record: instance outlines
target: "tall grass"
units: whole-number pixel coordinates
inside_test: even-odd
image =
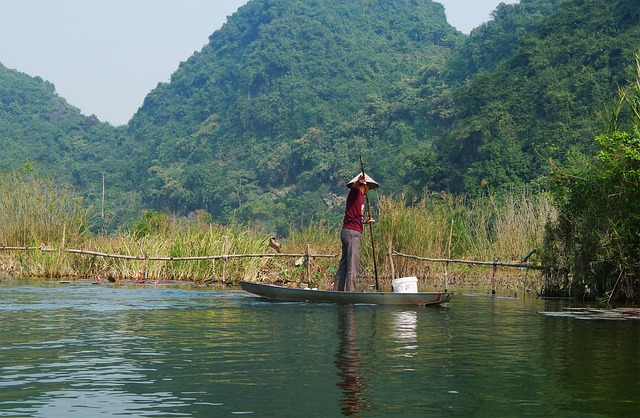
[[[87,233],[88,219],[88,211],[81,197],[75,193],[73,189],[50,179],[38,176],[28,169],[18,171],[0,173],[0,246],[30,246],[43,248],[61,245],[59,248],[70,243],[80,242]],[[68,264],[60,253],[42,252],[14,255],[0,254],[0,269],[10,273],[28,276],[56,276],[72,274]]]
[[[88,224],[88,212],[81,197],[75,193],[73,189],[49,179],[37,176],[29,170],[0,173],[0,231],[0,245],[7,246],[38,246],[42,244],[46,245],[51,242],[58,242],[64,239],[71,242],[79,239],[86,231]]]
[[[324,288],[328,287],[334,280],[335,273],[338,265],[341,252],[340,231],[341,225],[328,224],[325,220],[312,223],[302,230],[291,230],[287,238],[285,248],[287,252],[293,252],[298,254],[307,252],[308,245],[308,251],[312,254],[334,255],[337,257],[331,257],[313,258],[311,268],[312,275],[311,280],[313,285]],[[306,277],[306,273],[305,266],[293,266],[289,265],[285,267],[292,277]]]
[[[233,282],[243,279],[299,282],[307,280],[307,268],[302,257],[261,257],[174,261],[149,260],[149,257],[191,257],[238,254],[268,254],[274,252],[268,245],[269,236],[264,232],[241,225],[220,226],[213,223],[209,214],[201,210],[185,218],[161,212],[148,211],[128,230],[111,235],[92,235],[87,232],[88,212],[72,189],[61,187],[52,181],[25,172],[0,176],[0,246],[47,246],[55,251],[0,251],[0,270],[7,274],[36,277],[59,277],[162,280],[222,283],[223,279]],[[447,194],[426,193],[407,206],[403,197],[379,196],[373,231],[377,272],[383,288],[388,288],[392,277],[392,261],[395,276],[417,276],[429,286],[443,286],[444,265],[399,257],[390,257],[391,251],[424,257],[481,260],[519,261],[524,254],[541,247],[545,222],[555,214],[547,195],[522,193],[501,197],[491,195],[471,200]],[[291,230],[286,238],[281,240],[285,254],[322,254],[336,256],[311,258],[311,285],[325,288],[333,281],[340,254],[340,226],[318,221],[301,230]],[[362,287],[374,282],[373,247],[369,228],[365,228],[361,255]],[[486,279],[486,269],[450,263],[448,272],[454,281],[480,273]],[[102,253],[135,256],[136,260],[70,253],[64,250],[72,248]]]
[[[407,206],[403,198],[381,197],[379,201],[379,215],[380,223],[378,231],[380,250],[377,254],[378,264],[385,266],[383,274],[390,275],[388,254],[391,250],[406,254],[432,258],[490,261],[495,259],[507,262],[520,261],[526,253],[542,248],[545,222],[556,213],[547,194],[541,193],[531,195],[524,192],[520,194],[500,197],[491,195],[468,200],[462,197],[443,193],[427,193]],[[444,269],[444,265],[396,257],[394,261],[396,276],[406,276],[431,277],[434,286]],[[459,264],[447,266],[461,277],[467,272],[478,272],[479,268]]]
[[[125,231],[113,236],[100,236],[86,241],[83,249],[104,253],[136,256],[144,260],[130,260],[89,255],[82,255],[76,267],[86,277],[104,277],[118,280],[127,279],[175,280],[200,282],[207,281],[236,281],[240,279],[254,279],[260,274],[268,259],[254,258],[219,260],[183,260],[175,261],[149,260],[148,257],[165,257],[182,258],[237,254],[263,254],[266,248],[264,236],[253,231],[219,226],[195,220],[160,214],[162,225],[155,229],[144,234],[140,234],[133,231]]]

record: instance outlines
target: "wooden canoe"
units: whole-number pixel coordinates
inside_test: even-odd
[[[435,305],[445,303],[451,300],[453,292],[429,292],[407,293],[379,292],[349,292],[296,288],[242,281],[240,283],[242,290],[267,299],[280,301],[301,302],[345,303],[358,304],[410,305]]]

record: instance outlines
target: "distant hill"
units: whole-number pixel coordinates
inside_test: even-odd
[[[45,170],[67,175],[66,165],[72,157],[73,135],[79,135],[96,121],[91,118],[84,118],[78,109],[70,105],[56,94],[53,84],[7,68],[0,64],[0,147],[2,154],[0,161],[0,169],[14,168],[16,163],[23,164],[41,165]]]
[[[136,216],[141,207],[133,186],[126,156],[128,152],[125,139],[126,131],[99,121],[94,115],[84,117],[79,109],[69,104],[56,93],[53,84],[8,68],[0,64],[0,167],[0,171],[24,169],[34,170],[39,174],[72,184],[78,187],[89,203],[97,206],[101,199],[103,174],[107,176],[106,194],[110,203],[110,220],[115,224],[124,223],[130,216]]]
[[[633,56],[640,48],[640,11],[637,0],[521,0],[519,4],[499,6],[494,13],[494,20],[473,31],[465,44],[448,63],[448,80],[466,80],[453,92],[453,112],[450,131],[435,141],[433,153],[419,161],[418,175],[428,179],[431,187],[472,194],[483,192],[489,188],[516,190],[528,183],[542,188],[551,168],[550,159],[556,164],[579,159],[581,154],[593,155],[596,136],[604,131],[601,115],[610,106],[617,95],[617,89],[633,79],[632,67]]]
[[[181,65],[168,83],[160,85],[149,94],[129,125],[129,131],[141,145],[139,153],[156,157],[140,173],[151,173],[142,179],[149,202],[180,211],[207,209],[215,218],[232,216],[270,221],[284,211],[293,214],[298,222],[322,215],[328,208],[324,202],[335,193],[344,194],[344,182],[357,172],[360,152],[380,180],[392,182],[400,172],[383,172],[382,166],[400,168],[402,155],[409,144],[422,138],[403,138],[400,131],[391,142],[379,137],[376,114],[394,91],[402,90],[424,66],[441,67],[465,37],[448,24],[442,6],[429,0],[411,1],[258,1],[254,0],[239,9],[222,28],[211,36],[209,44]],[[289,220],[283,219],[278,228],[286,228]]]
[[[0,66],[0,141],[3,151],[2,169],[19,167],[29,162],[78,186],[97,207],[104,174],[106,183],[108,223],[123,224],[144,207],[184,214],[204,208],[220,223],[233,218],[285,234],[289,227],[318,219],[339,219],[345,182],[359,170],[358,155],[363,154],[367,169],[382,185],[380,193],[418,196],[425,188],[473,195],[491,190],[516,190],[528,183],[544,188],[550,158],[559,164],[592,152],[593,138],[602,129],[597,116],[614,98],[618,86],[630,79],[629,67],[640,44],[640,19],[636,0],[522,0],[517,4],[497,6],[492,19],[466,36],[447,24],[443,6],[430,0],[251,0],[227,20],[202,49],[180,65],[168,83],[159,83],[127,126],[116,128],[84,115],[57,95],[52,84]]]

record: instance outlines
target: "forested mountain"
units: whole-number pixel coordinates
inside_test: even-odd
[[[423,139],[397,123],[392,134],[381,137],[380,131],[389,128],[381,123],[388,109],[383,108],[396,91],[402,91],[424,66],[442,67],[453,51],[463,40],[463,36],[448,24],[442,6],[429,0],[411,1],[388,1],[296,0],[264,1],[251,1],[232,16],[222,28],[211,36],[209,44],[180,66],[169,83],[160,85],[150,93],[129,125],[129,131],[140,145],[141,154],[154,155],[138,172],[151,175],[140,179],[150,203],[180,211],[206,209],[216,218],[233,216],[265,222],[279,220],[278,228],[325,215],[334,193],[344,194],[344,183],[358,171],[358,153],[364,154],[374,173],[392,189],[400,185],[402,156]],[[410,107],[396,111],[410,113]]]
[[[2,158],[0,162],[0,169],[11,168],[16,161],[42,166],[47,170],[68,175],[67,166],[73,159],[74,137],[83,136],[97,121],[90,117],[84,117],[77,108],[71,106],[63,99],[56,95],[54,85],[37,77],[33,78],[0,65],[0,149],[2,149]]]
[[[52,83],[9,69],[0,64],[0,162],[0,171],[23,169],[34,170],[39,174],[72,184],[79,188],[90,204],[97,207],[101,199],[103,175],[107,178],[107,194],[111,209],[110,222],[121,223],[131,216],[137,216],[141,208],[138,195],[132,191],[130,165],[125,157],[129,152],[126,139],[127,133],[124,128],[115,128],[98,120],[94,115],[84,117],[79,109],[69,104],[55,92],[55,87]]]
[[[497,6],[492,20],[465,36],[447,23],[442,5],[429,0],[251,0],[230,18],[202,50],[180,64],[168,83],[159,83],[124,130],[84,116],[56,95],[52,84],[0,67],[0,140],[4,168],[14,168],[32,160],[80,187],[95,203],[105,174],[108,212],[117,224],[141,208],[164,209],[184,214],[201,208],[211,213],[216,221],[253,221],[284,234],[290,224],[301,225],[314,218],[339,218],[342,207],[334,204],[344,193],[344,183],[359,170],[359,154],[385,194],[406,193],[408,199],[428,189],[473,194],[492,189],[513,189],[531,183],[543,186],[550,159],[562,164],[592,151],[594,136],[603,130],[596,114],[608,107],[618,87],[631,78],[629,67],[640,45],[640,16],[636,0],[521,0],[518,4]]]
[[[599,0],[521,0],[520,4],[509,6],[502,5],[494,13],[494,20],[474,31],[464,46],[448,64],[450,80],[467,79],[453,94],[453,114],[450,132],[435,141],[435,153],[422,162],[421,178],[429,178],[433,187],[458,192],[474,193],[485,187],[518,187],[526,183],[540,183],[550,170],[549,159],[562,163],[583,153],[591,154],[595,145],[594,137],[603,131],[603,123],[597,115],[610,107],[618,88],[633,79],[633,55],[640,49],[640,9],[636,0],[603,1]]]

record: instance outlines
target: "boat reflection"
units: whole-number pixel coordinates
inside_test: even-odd
[[[341,306],[337,315],[338,321],[337,328],[338,344],[335,361],[334,363],[338,369],[339,382],[336,384],[342,389],[343,395],[341,402],[341,410],[344,415],[357,415],[359,411],[370,408],[363,394],[365,387],[362,381],[361,369],[362,363],[360,353],[360,349],[357,343],[357,329],[354,308],[351,304],[347,306]]]

